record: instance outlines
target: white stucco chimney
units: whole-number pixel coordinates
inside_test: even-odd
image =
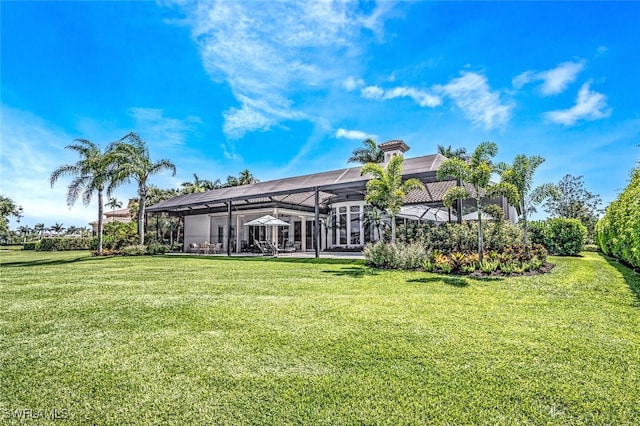
[[[390,140],[379,145],[380,150],[384,153],[384,163],[386,164],[393,156],[398,155],[403,156],[404,152],[408,151],[411,148],[403,142],[405,141],[399,140]]]

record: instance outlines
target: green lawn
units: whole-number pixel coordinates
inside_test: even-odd
[[[551,273],[541,276],[480,280],[423,273],[370,270],[358,261],[270,259],[234,259],[203,257],[90,258],[84,253],[45,253],[0,251],[0,423],[19,423],[26,419],[36,425],[55,415],[66,417],[51,424],[461,424],[640,424],[640,276],[595,253],[585,253],[583,258],[551,258],[558,265]]]

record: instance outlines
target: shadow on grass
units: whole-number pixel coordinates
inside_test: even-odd
[[[329,273],[338,276],[348,276],[354,278],[361,278],[364,276],[374,276],[380,274],[375,270],[370,268],[362,267],[353,266],[349,267],[346,267],[339,270],[326,270],[320,271],[324,273]]]
[[[243,256],[206,256],[194,254],[195,255],[183,255],[179,256],[171,255],[162,256],[168,258],[175,259],[179,257],[183,257],[191,259],[201,259],[205,261],[217,261],[268,262],[295,263],[318,264],[347,265],[364,265],[365,263],[364,259],[334,258],[324,258],[288,257]]]
[[[620,272],[623,277],[625,282],[636,296],[637,302],[637,306],[640,307],[640,273],[639,273],[619,262],[617,259],[601,254],[604,259],[612,266]]]
[[[469,282],[466,278],[460,277],[440,276],[442,277],[426,277],[407,280],[407,282],[412,283],[441,283],[441,282],[454,287],[465,287],[469,286]]]
[[[100,257],[80,256],[82,257],[63,259],[42,259],[26,261],[6,262],[1,262],[0,267],[22,267],[45,266],[49,266],[62,265],[80,262],[93,261],[100,261],[113,257],[111,256]]]

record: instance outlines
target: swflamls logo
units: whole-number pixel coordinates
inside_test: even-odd
[[[60,409],[56,408],[52,409],[40,409],[21,408],[17,409],[2,409],[2,418],[7,420],[12,419],[21,419],[28,420],[33,419],[56,420],[63,420],[69,418],[69,409]]]

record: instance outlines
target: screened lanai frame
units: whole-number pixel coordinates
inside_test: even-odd
[[[360,166],[331,171],[261,182],[254,184],[222,188],[199,193],[181,195],[149,207],[145,210],[150,214],[163,212],[175,216],[184,216],[227,212],[227,229],[232,229],[232,212],[242,212],[267,207],[287,208],[315,214],[314,238],[315,257],[319,257],[320,243],[320,214],[329,214],[329,205],[339,202],[364,200],[366,184],[370,176],[360,176]],[[406,204],[419,204],[434,207],[442,207],[442,198],[447,189],[456,185],[455,179],[439,181],[436,176],[437,169],[446,158],[439,154],[405,159],[403,163],[403,179],[416,178],[425,184],[425,191],[412,191],[407,195]],[[232,243],[232,232],[227,232],[227,254],[231,255]]]

